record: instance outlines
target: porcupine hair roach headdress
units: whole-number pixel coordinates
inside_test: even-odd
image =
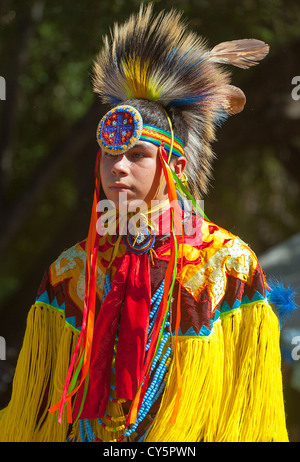
[[[186,129],[184,154],[187,159],[186,171],[191,192],[196,199],[207,193],[214,155],[210,146],[215,137],[215,129],[228,116],[242,111],[246,100],[243,92],[237,87],[230,85],[229,73],[220,66],[221,62],[243,68],[247,68],[256,64],[268,54],[269,46],[259,40],[247,39],[221,43],[212,49],[208,48],[205,41],[195,33],[188,30],[180,12],[162,12],[154,17],[152,5],[141,6],[138,15],[133,15],[122,25],[116,23],[110,37],[104,36],[104,45],[94,64],[94,91],[99,94],[103,103],[116,106],[131,99],[130,105],[134,106],[134,100],[140,99],[155,102],[158,112],[163,108],[169,114],[176,136],[176,125],[181,124]],[[168,126],[159,128],[169,129]]]

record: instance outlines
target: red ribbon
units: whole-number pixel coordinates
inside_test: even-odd
[[[133,400],[140,385],[142,371],[145,358],[145,352],[148,330],[151,298],[150,283],[150,275],[149,258],[147,254],[138,255],[127,252],[123,258],[120,266],[112,282],[112,287],[101,307],[95,326],[89,374],[89,386],[80,417],[93,419],[103,417],[109,397],[110,387],[111,369],[115,339],[119,322],[120,323],[118,343],[115,363],[116,375],[116,395],[118,399]],[[81,402],[80,396],[83,392],[83,386],[78,394],[79,402]]]
[[[50,408],[48,412],[55,413],[58,409],[58,422],[62,423],[62,416],[65,405],[67,408],[67,417],[68,423],[72,423],[73,419],[72,408],[72,398],[80,389],[87,379],[91,354],[91,350],[94,327],[96,291],[97,267],[97,257],[99,242],[99,235],[96,230],[96,225],[98,218],[97,205],[99,200],[100,188],[100,165],[101,149],[97,154],[95,166],[95,186],[92,210],[86,251],[87,259],[86,263],[85,290],[84,308],[82,328],[73,354],[71,360],[64,386],[61,400]],[[78,368],[80,375],[80,382],[75,380]]]

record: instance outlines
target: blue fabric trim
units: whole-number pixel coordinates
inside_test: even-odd
[[[225,301],[222,305],[221,312],[222,314],[239,308],[242,305],[246,305],[251,303],[267,301],[266,298],[261,295],[260,292],[256,291],[254,295],[251,300],[250,300],[248,296],[244,296],[241,301],[237,300],[234,303],[232,307]]]
[[[210,321],[210,328],[204,325],[201,328],[198,334],[196,332],[193,327],[190,327],[184,334],[181,329],[180,327],[177,335],[185,337],[189,336],[202,337],[209,336],[212,330],[214,322],[220,317],[220,311],[216,309],[214,315],[214,319]]]
[[[47,291],[44,291],[36,300],[36,302],[44,303],[53,307],[53,308],[61,310],[65,312],[65,303],[64,303],[61,305],[60,306],[55,296],[52,302],[50,302],[49,297]]]
[[[65,316],[65,302],[60,305],[59,304],[56,298],[56,297],[50,302],[48,293],[45,291],[36,299],[36,303],[39,303],[44,304],[54,309],[54,310],[58,310],[62,312]],[[71,316],[69,317],[65,317],[65,322],[75,330],[79,332],[81,331],[81,326],[76,326],[75,321],[75,316]]]

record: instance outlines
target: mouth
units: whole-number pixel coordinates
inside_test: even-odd
[[[114,183],[109,187],[111,190],[120,191],[127,191],[133,189],[127,185],[120,183]]]

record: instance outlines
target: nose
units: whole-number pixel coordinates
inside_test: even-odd
[[[124,154],[116,156],[116,159],[112,167],[112,173],[115,175],[123,175],[123,176],[128,174],[129,168],[130,163]]]

